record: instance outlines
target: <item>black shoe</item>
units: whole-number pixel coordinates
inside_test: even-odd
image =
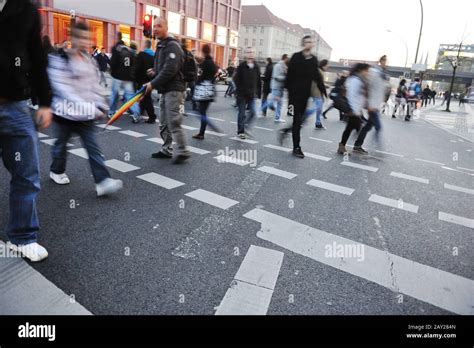
[[[396,116],[394,115],[392,115],[392,118],[396,118]]]
[[[405,121],[408,121],[406,122],[410,121],[410,116],[406,116],[408,117],[405,117]]]
[[[367,155],[368,153],[368,151],[367,151],[360,146],[354,146],[353,148],[353,152],[355,153]]]
[[[198,134],[196,134],[192,136],[192,138],[200,140],[204,140],[204,135]]]
[[[327,114],[323,112],[322,115],[324,119],[327,119],[326,115]]]
[[[322,124],[316,124],[315,127],[315,129],[319,130],[326,129]]]
[[[190,155],[188,153],[184,153],[177,156],[176,157],[173,161],[172,163],[176,165],[184,163],[184,162],[190,158]]]
[[[155,124],[156,123],[156,119],[154,118],[150,118],[145,122],[148,124]]]
[[[301,149],[302,148],[295,148],[293,151],[293,155],[296,157],[300,158],[304,158],[305,157]]]
[[[154,153],[152,154],[152,158],[159,159],[170,159],[172,158],[172,154],[167,154],[161,151],[160,151],[156,153]]]

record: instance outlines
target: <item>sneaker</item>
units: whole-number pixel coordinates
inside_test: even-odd
[[[350,155],[347,150],[344,144],[340,143],[339,142],[339,146],[337,152],[337,153],[342,155],[347,154],[349,154]]]
[[[368,154],[368,151],[367,151],[360,146],[354,146],[353,148],[353,152],[360,154]]]
[[[327,129],[321,124],[316,124],[315,127],[315,129],[320,130]]]
[[[156,123],[156,119],[154,118],[150,118],[145,122],[148,124],[155,124]]]
[[[65,173],[61,174],[56,174],[52,172],[50,172],[50,179],[54,181],[56,184],[61,185],[66,185],[70,183],[70,179],[68,177]]]
[[[46,249],[37,243],[32,243],[24,245],[17,245],[7,241],[7,247],[11,250],[15,252],[20,254],[28,259],[32,262],[38,262],[43,260],[48,257],[48,253]]]
[[[101,183],[97,184],[96,183],[96,188],[97,196],[99,197],[115,193],[123,188],[123,181],[114,179],[108,178],[104,179]]]
[[[286,120],[282,119],[275,119],[274,121],[277,123],[286,123]]]
[[[239,135],[238,133],[238,137],[241,139],[246,139],[246,135],[244,133],[240,133]]]
[[[172,158],[172,154],[170,153],[165,153],[161,151],[160,151],[156,153],[153,153],[151,157],[157,159],[170,159]]]
[[[405,121],[408,121],[406,122],[410,121],[410,116],[406,116],[405,119]]]
[[[196,134],[192,136],[192,138],[200,140],[204,140],[204,135],[198,134]]]
[[[172,164],[178,165],[183,163],[191,157],[189,153],[182,153],[182,154],[175,156],[177,157],[173,160]]]
[[[132,116],[132,123],[137,124],[139,123],[140,117],[138,116]]]
[[[114,114],[113,113],[109,113],[107,116],[108,119],[111,119]]]
[[[296,157],[300,158],[304,158],[305,157],[301,149],[302,148],[295,148],[293,151],[293,155]]]

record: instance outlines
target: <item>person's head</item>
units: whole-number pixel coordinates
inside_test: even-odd
[[[152,45],[152,44],[151,40],[148,39],[144,41],[144,48],[146,49],[150,49]]]
[[[181,44],[183,48],[183,49],[187,50],[188,48],[188,40],[184,38],[181,39]]]
[[[44,35],[42,39],[42,43],[44,48],[48,48],[52,47],[51,40],[50,42],[50,37],[48,35]]]
[[[253,61],[255,58],[255,50],[251,47],[247,47],[244,52],[245,59],[248,61]]]
[[[289,58],[288,54],[283,54],[281,58],[281,59],[284,63],[288,64],[289,60]]]
[[[315,45],[313,37],[310,35],[305,35],[302,39],[302,46],[304,51],[309,52],[313,49]]]
[[[341,77],[345,77],[349,76],[349,71],[347,70],[343,70],[341,73]]]
[[[400,82],[400,86],[405,86],[406,82],[406,79],[402,79]]]
[[[426,88],[429,89],[430,88],[429,85],[426,85]]]
[[[105,47],[101,47],[101,52],[102,54],[106,54],[106,50]]]
[[[268,57],[266,60],[267,64],[271,64],[269,65],[273,64],[272,58]]]
[[[122,41],[122,34],[123,33],[119,32],[118,31],[117,36],[118,41]]]
[[[382,55],[384,56],[380,57],[379,62],[380,66],[384,68],[386,67],[387,63],[387,57],[386,55]]]
[[[420,82],[420,78],[418,77],[417,77],[413,80],[418,83]]]
[[[87,51],[90,46],[90,41],[89,28],[85,22],[77,22],[71,26],[71,37],[72,47],[80,51]]]
[[[168,35],[168,24],[166,20],[164,18],[160,17],[156,17],[156,20],[153,29],[153,34],[160,39],[165,39]]]
[[[351,76],[356,75],[366,78],[368,77],[368,73],[370,66],[369,64],[363,63],[356,63],[351,70],[350,74]]]
[[[130,48],[133,50],[137,50],[137,46],[136,42],[132,41],[130,43]]]
[[[204,45],[203,45],[202,49],[202,53],[204,57],[210,57],[211,53],[211,49],[210,45],[206,44]]]
[[[323,70],[324,72],[327,69],[329,65],[329,61],[326,59],[324,59],[319,62],[319,68]]]

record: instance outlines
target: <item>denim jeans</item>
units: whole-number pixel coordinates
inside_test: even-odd
[[[135,93],[134,84],[130,81],[124,81],[113,78],[112,81],[112,93],[110,99],[109,114],[113,114],[116,112],[120,90],[124,89],[124,96],[127,101],[132,98]],[[130,110],[136,118],[140,115],[140,112],[138,103],[134,103],[130,108]]]
[[[256,103],[255,98],[248,98],[238,97],[237,100],[238,110],[239,108],[238,117],[238,134],[242,134],[245,133],[245,124],[248,123],[250,124],[253,120],[256,114]],[[249,105],[250,110],[250,114],[247,118],[246,116],[246,106]]]
[[[279,120],[281,116],[281,112],[283,101],[283,90],[281,89],[272,89],[272,91],[267,101],[267,106],[271,109],[275,109],[275,120]],[[275,102],[276,104],[276,109],[275,106]]]
[[[38,149],[38,139],[35,125],[26,101],[0,104],[0,150],[4,165],[11,175],[9,202],[9,219],[6,229],[7,238],[14,244],[28,244],[36,242],[39,225],[37,213],[37,196],[40,190],[39,162]]]
[[[305,112],[304,113],[304,117],[305,119],[310,116],[315,112],[316,112],[316,125],[321,124],[321,117],[323,109],[323,106],[324,102],[322,97],[312,97],[313,105],[315,105],[311,108],[307,108]]]
[[[66,120],[55,115],[55,136],[57,139],[52,150],[52,156],[53,160],[50,169],[54,174],[62,174],[66,172],[67,143],[73,133],[78,134],[87,152],[92,173],[96,184],[97,184],[110,177],[110,174],[105,165],[103,156],[97,143],[95,137],[95,128],[92,121],[82,122],[78,122]]]
[[[360,130],[358,137],[354,145],[355,146],[362,146],[363,143],[368,132],[374,127],[376,131],[375,135],[376,137],[376,141],[379,141],[379,135],[381,128],[380,114],[377,110],[377,112],[369,112],[369,118],[367,122],[364,127]]]

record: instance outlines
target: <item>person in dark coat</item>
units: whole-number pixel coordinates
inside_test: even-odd
[[[106,81],[105,73],[107,69],[110,64],[110,59],[107,55],[104,47],[102,47],[100,52],[93,56],[95,59],[97,63],[100,75],[100,84],[102,84],[103,83],[105,87],[109,87]]]
[[[262,106],[261,110],[263,116],[266,116],[267,108],[267,100],[268,96],[271,92],[271,84],[273,69],[273,63],[271,58],[267,58],[267,63],[265,71],[263,78],[263,87],[262,102]]]
[[[151,40],[145,40],[144,46],[145,46],[144,50],[137,55],[136,62],[135,76],[136,86],[137,90],[147,83],[151,81],[151,79],[146,72],[154,67],[154,58],[155,52],[151,48],[152,43]],[[140,109],[146,111],[149,117],[146,123],[151,124],[156,124],[156,116],[154,108],[153,101],[151,93],[144,96],[140,102]]]

